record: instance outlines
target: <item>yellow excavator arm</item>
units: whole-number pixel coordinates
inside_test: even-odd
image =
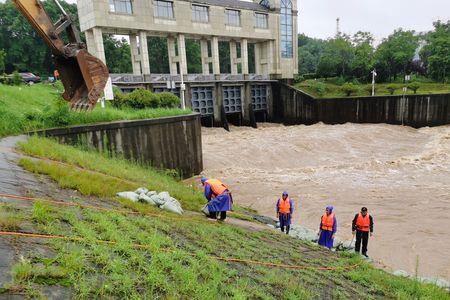
[[[85,44],[81,42],[78,30],[70,17],[65,11],[58,1],[54,0],[61,12],[61,18],[55,23],[52,21],[39,0],[12,0],[17,8],[29,22],[51,50],[56,68],[58,71],[65,90],[63,94],[63,98],[70,102],[71,107],[76,110],[90,110],[94,108],[105,87],[109,74],[107,67],[101,60],[88,53]],[[68,33],[68,43],[64,42],[60,35],[64,32]]]

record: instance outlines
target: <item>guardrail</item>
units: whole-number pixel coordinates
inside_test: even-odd
[[[169,81],[181,82],[181,75],[159,74],[140,75],[128,74],[110,74],[111,79],[113,84],[118,84],[122,83],[127,84],[158,83],[165,83]],[[270,80],[270,75],[254,74],[249,74],[247,77],[242,74],[221,74],[217,78],[215,75],[211,74],[206,75],[202,74],[188,74],[184,76],[184,81],[189,82],[201,82],[224,81],[245,81],[249,80],[252,81],[257,80],[259,81]]]

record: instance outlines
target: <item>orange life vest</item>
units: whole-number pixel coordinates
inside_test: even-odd
[[[224,191],[228,190],[228,187],[220,181],[216,179],[210,179],[206,181],[205,184],[209,184],[212,192],[211,197],[213,199],[217,196],[221,195]]]
[[[356,221],[356,226],[359,231],[361,231],[368,232],[370,228],[370,217],[368,213],[364,218],[360,212],[359,214]]]
[[[290,198],[286,198],[286,200],[284,200],[281,198],[278,205],[279,212],[285,214],[290,213],[291,206],[290,205]]]
[[[322,230],[332,231],[333,230],[334,222],[334,213],[332,213],[328,215],[325,213],[322,217],[321,224],[322,222]]]

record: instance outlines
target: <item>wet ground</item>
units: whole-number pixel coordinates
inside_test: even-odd
[[[450,126],[416,129],[401,126],[362,124],[295,126],[285,127],[281,125],[261,124],[258,129],[232,127],[229,133],[219,128],[203,128],[203,143],[205,174],[223,179],[232,187],[234,198],[237,203],[255,208],[261,213],[273,217],[275,202],[283,190],[287,190],[295,201],[296,211],[294,217],[294,222],[314,229],[318,228],[320,217],[326,205],[331,204],[335,206],[339,227],[338,237],[351,240],[351,220],[362,206],[367,206],[375,221],[375,234],[369,243],[369,255],[394,269],[403,269],[413,274],[418,260],[420,276],[438,276],[450,281],[450,260],[448,256],[450,241],[448,230],[450,226]]]

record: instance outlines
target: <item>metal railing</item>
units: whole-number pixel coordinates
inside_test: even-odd
[[[128,74],[110,74],[113,83],[120,84],[129,84],[152,83],[167,83],[165,82],[170,81],[181,82],[181,75],[159,74],[140,75]],[[189,74],[184,76],[185,82],[201,82],[224,81],[239,81],[252,80],[250,81],[259,80],[270,80],[270,75],[253,74],[249,74],[247,77],[242,74],[221,74],[218,78],[213,74],[204,75],[202,74]]]

